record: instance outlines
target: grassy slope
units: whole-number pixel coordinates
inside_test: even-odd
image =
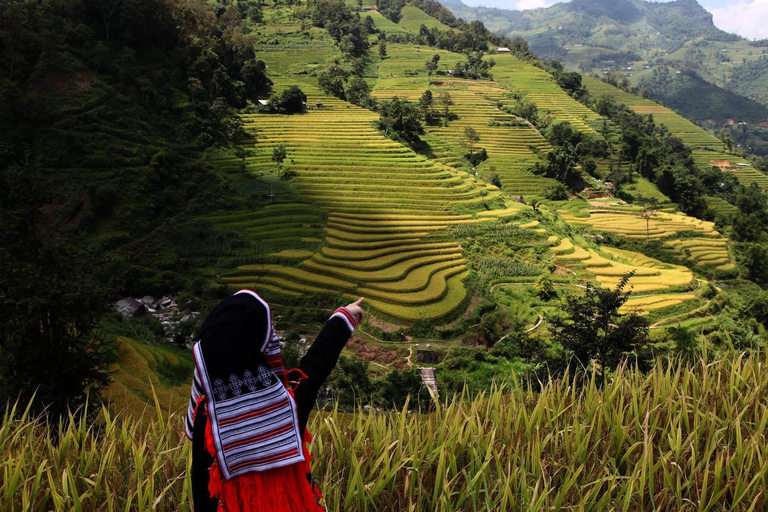
[[[539,393],[515,387],[505,394],[495,390],[473,400],[453,401],[426,415],[397,412],[389,414],[322,412],[311,418],[313,473],[331,511],[400,510],[466,511],[586,509],[593,510],[765,510],[768,472],[764,434],[768,418],[763,396],[768,392],[768,374],[761,368],[761,358],[732,354],[720,360],[688,366],[659,364],[647,376],[631,370],[620,370],[605,388],[569,379],[546,383]],[[65,508],[175,511],[190,509],[189,444],[182,433],[182,417],[159,410],[149,412],[145,422],[117,421],[107,412],[100,416],[101,430],[75,421],[52,443],[53,433],[28,420],[2,421],[0,445],[4,447],[0,468],[6,476],[0,489],[4,510],[48,510]]]
[[[123,337],[117,339],[118,362],[111,367],[112,382],[102,394],[103,398],[107,401],[111,410],[121,411],[134,416],[141,415],[148,406],[153,408],[155,397],[163,409],[171,411],[179,411],[187,406],[193,366],[191,353],[181,350],[159,345],[152,345]]]
[[[436,19],[428,15],[416,7],[412,6],[404,6],[401,12],[402,17],[398,24],[409,31],[415,33],[419,33],[421,25],[425,25],[429,29],[437,28],[442,31],[447,31],[452,29]]]

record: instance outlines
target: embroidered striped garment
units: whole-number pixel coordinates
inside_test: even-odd
[[[269,305],[253,291],[242,290],[220,304],[210,313],[201,330],[201,339],[194,346],[195,371],[185,428],[187,436],[192,439],[195,409],[199,396],[207,396],[206,408],[211,426],[218,464],[225,480],[253,471],[263,471],[305,461],[299,427],[297,404],[281,380],[284,371],[279,341],[273,330]],[[345,308],[338,308],[330,318],[341,318],[351,333],[357,324],[356,318]]]
[[[272,372],[282,379],[284,368],[279,340],[270,321],[270,339],[263,353],[266,359],[268,365]],[[197,366],[195,366],[190,400],[186,416],[185,427],[185,433],[189,440],[192,440],[192,433],[194,422],[194,415],[198,399],[205,394],[203,388]]]
[[[194,413],[198,398],[204,394],[207,398],[206,408],[212,431],[218,465],[225,480],[253,471],[263,471],[304,461],[296,404],[281,380],[284,371],[278,339],[273,330],[269,305],[254,292],[243,290],[219,304],[210,314],[201,328],[200,339],[194,346],[195,372],[185,430],[191,440],[194,421]]]
[[[277,376],[264,365],[260,365],[255,375],[247,369],[242,378],[233,374],[227,383],[216,378],[205,394],[213,397],[207,408],[217,454],[217,459],[225,479],[252,471],[262,471],[304,461],[304,456],[301,447],[301,434],[298,427],[298,414],[295,402]],[[194,349],[196,365],[205,373],[205,362],[199,342]]]

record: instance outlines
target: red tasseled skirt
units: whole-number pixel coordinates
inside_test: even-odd
[[[219,500],[219,511],[224,512],[322,512],[325,508],[318,504],[316,499],[321,497],[318,491],[313,489],[306,476],[310,471],[310,457],[305,441],[302,445],[306,461],[295,464],[262,472],[253,472],[234,477],[228,481],[224,481],[217,461],[210,420],[206,425],[205,440],[206,449],[215,459],[209,473],[210,478],[208,489],[211,496]],[[304,433],[307,441],[309,433]]]

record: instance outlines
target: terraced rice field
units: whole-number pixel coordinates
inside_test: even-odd
[[[146,406],[154,406],[153,392],[162,408],[176,408],[181,404],[186,404],[189,399],[189,384],[187,378],[177,385],[168,385],[161,380],[159,374],[159,366],[164,364],[174,367],[187,367],[190,378],[194,364],[190,354],[186,352],[138,342],[127,338],[119,337],[116,341],[116,349],[119,356],[117,362],[110,366],[111,382],[102,395],[113,411],[124,411],[128,414],[140,415]]]
[[[730,172],[734,174],[742,185],[748,186],[754,183],[764,189],[768,189],[768,176],[757,170],[745,159],[739,156],[703,150],[694,150],[692,155],[698,166],[717,167],[726,172]]]
[[[214,215],[204,219],[219,228],[235,229],[242,233],[263,243],[275,243],[286,241],[294,243],[298,240],[308,243],[316,243],[321,241],[323,227],[325,223],[326,216],[324,212],[316,208],[309,208],[307,203],[276,203],[254,212]]]
[[[427,233],[442,229],[452,222],[464,221],[456,216],[445,216],[440,223],[428,220],[391,221],[377,214],[350,214],[343,216],[330,216],[326,232],[325,246],[310,258],[303,261],[299,268],[262,265],[240,267],[235,276],[225,277],[224,281],[236,287],[250,283],[258,289],[263,283],[296,293],[325,293],[344,294],[350,297],[365,296],[368,304],[380,311],[395,317],[410,320],[425,319],[444,316],[461,305],[467,295],[461,282],[466,276],[466,264],[460,248],[454,242],[426,243],[422,241]]]
[[[399,91],[412,91],[408,96],[412,99],[417,99],[425,89],[429,88],[429,78],[424,69],[426,61],[431,60],[435,54],[440,55],[438,69],[443,72],[453,68],[458,62],[466,60],[464,55],[426,46],[422,47],[392,43],[388,43],[387,48],[387,57],[378,64],[378,80],[373,89],[373,95],[382,98],[391,98],[394,94],[404,98],[405,93]],[[434,74],[431,79],[435,82],[440,82],[444,77]],[[417,96],[414,91],[418,91]]]
[[[405,27],[393,22],[376,11],[366,12],[360,13],[361,18],[370,17],[373,21],[374,27],[378,30],[390,34],[411,34],[411,31]]]
[[[619,311],[623,313],[636,309],[644,312],[648,312],[682,304],[684,302],[696,299],[695,293],[678,293],[676,294],[656,294],[638,297],[631,297]]]
[[[564,238],[551,248],[555,262],[593,277],[603,288],[615,288],[626,274],[634,271],[634,275],[628,283],[634,295],[624,308],[625,311],[634,308],[638,308],[646,312],[678,304],[696,298],[695,294],[687,292],[683,293],[662,293],[676,287],[693,287],[693,273],[685,266],[667,264],[639,253],[606,247],[602,247],[599,253],[593,249],[586,249],[574,244],[570,239]],[[640,293],[654,293],[651,295],[636,295]]]
[[[324,29],[313,29],[313,43],[301,43],[297,42],[277,45],[257,45],[255,49],[260,58],[265,60],[270,77],[277,82],[275,89],[279,91],[285,86],[281,81],[295,74],[303,74],[311,72],[336,58],[341,56],[339,51],[333,44]],[[315,34],[314,30],[321,31]]]
[[[747,160],[737,156],[727,154],[725,144],[712,135],[670,109],[650,100],[644,99],[621,90],[608,84],[590,77],[584,76],[583,82],[593,96],[598,97],[607,95],[624,104],[637,113],[645,115],[652,114],[656,123],[666,125],[670,132],[681,139],[684,143],[693,149],[693,158],[698,166],[717,166],[726,171],[733,172],[742,184],[749,185],[754,182],[764,189],[768,189],[768,177],[752,167]]]
[[[705,200],[709,208],[717,212],[726,215],[732,215],[738,213],[738,208],[735,206],[720,198],[716,197],[705,197]]]
[[[678,239],[664,242],[662,247],[676,254],[680,255],[680,259],[692,265],[703,267],[706,266],[711,266],[719,270],[727,271],[735,268],[728,251],[727,243],[727,239],[722,239],[703,237],[698,237],[690,239],[682,240]]]
[[[549,112],[560,121],[567,121],[580,131],[600,137],[593,127],[603,122],[603,118],[569,96],[559,87],[548,73],[512,55],[502,55],[493,56],[496,63],[492,73],[496,82],[512,91],[518,91],[523,94],[537,105],[541,113]]]
[[[446,31],[451,30],[451,28],[425,13],[425,12],[414,6],[404,6],[401,11],[401,18],[398,25],[407,30],[418,35],[421,25],[425,25],[429,29],[436,28],[442,31]]]
[[[424,237],[454,224],[496,221],[493,215],[478,217],[451,214],[454,206],[478,203],[501,196],[499,190],[457,170],[421,156],[407,148],[380,135],[371,124],[376,114],[324,95],[310,84],[300,83],[311,106],[321,99],[324,107],[302,115],[282,116],[256,114],[243,116],[245,126],[256,131],[255,156],[247,158],[247,169],[257,174],[275,166],[271,159],[272,148],[279,144],[287,146],[286,172],[295,173],[290,184],[310,206],[301,209],[322,212],[323,226],[319,235],[315,225],[304,227],[313,217],[286,210],[283,217],[264,216],[260,219],[222,216],[211,221],[256,230],[266,225],[274,232],[310,229],[300,234],[312,241],[324,239],[320,250],[310,251],[303,247],[288,248],[271,253],[272,258],[285,260],[287,265],[272,264],[244,265],[222,279],[233,287],[249,286],[284,294],[327,293],[351,297],[366,296],[368,304],[382,313],[402,319],[413,320],[443,317],[464,304],[467,295],[462,283],[468,272],[461,250],[455,242],[425,242]]]
[[[588,216],[578,216],[561,210],[561,218],[569,223],[589,226],[596,230],[610,232],[637,239],[659,240],[683,232],[690,232],[709,237],[719,237],[719,233],[714,229],[714,223],[698,219],[679,213],[655,212],[648,220],[641,214],[610,209],[594,209],[589,211]]]
[[[500,177],[504,191],[516,196],[532,197],[542,195],[546,188],[553,186],[554,181],[534,174],[529,170],[539,159],[534,150],[544,154],[551,150],[551,146],[534,127],[504,112],[498,107],[498,103],[509,102],[507,90],[499,87],[493,82],[482,80],[472,81],[440,78],[431,86],[437,110],[443,108],[438,99],[442,93],[447,92],[453,101],[450,111],[459,116],[458,120],[449,122],[447,126],[431,126],[426,128],[431,136],[426,139],[436,151],[436,156],[450,165],[458,161],[461,155],[467,154],[464,131],[468,127],[474,128],[480,139],[475,148],[485,148],[489,157],[477,171],[479,175],[494,173]],[[403,84],[387,79],[380,79],[374,92],[376,96],[382,99],[395,95],[416,101],[425,90],[414,86],[409,89],[401,88]],[[489,121],[501,123],[522,123],[522,126],[488,126]],[[394,83],[395,89],[386,88],[390,83]]]

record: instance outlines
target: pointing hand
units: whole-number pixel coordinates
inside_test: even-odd
[[[358,323],[358,324],[362,322],[364,318],[364,311],[360,305],[363,302],[364,298],[362,297],[356,301],[346,306],[347,310],[354,315]]]

